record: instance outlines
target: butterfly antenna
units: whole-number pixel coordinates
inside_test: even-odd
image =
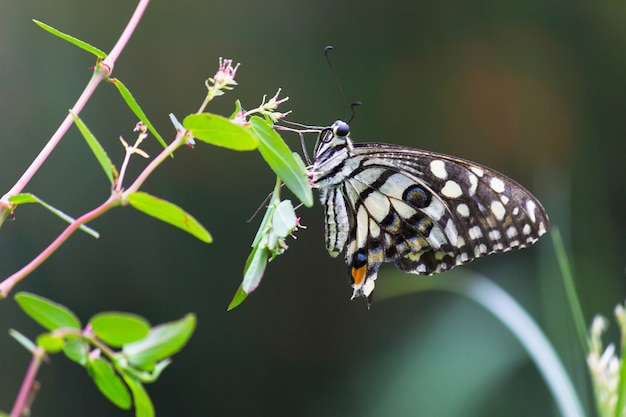
[[[268,194],[259,206],[254,212],[252,215],[246,222],[249,223],[253,220],[262,208],[264,207],[271,197],[273,193],[273,191]],[[282,188],[282,183],[281,186]]]
[[[344,112],[344,119],[347,119],[347,107],[345,95],[341,84],[338,76],[328,53],[335,48],[329,45],[324,48],[324,53],[328,64],[336,84],[339,90],[341,96]]]
[[[361,103],[363,102],[358,101],[351,103],[351,105],[350,105],[352,113],[350,119],[346,122],[349,124],[355,118],[356,114],[356,107],[357,107],[363,104]]]

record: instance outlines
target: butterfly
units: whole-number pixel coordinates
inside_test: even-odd
[[[549,229],[549,219],[541,203],[526,189],[508,177],[480,164],[448,155],[396,145],[377,143],[354,143],[350,137],[350,127],[345,121],[336,121],[329,127],[321,129],[314,150],[314,161],[307,171],[312,187],[319,189],[321,202],[324,207],[326,249],[333,258],[344,252],[353,293],[352,298],[365,297],[370,306],[379,268],[383,263],[392,262],[401,271],[422,275],[439,273],[486,255],[530,246]]]

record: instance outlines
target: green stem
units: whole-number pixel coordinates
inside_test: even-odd
[[[553,227],[551,234],[553,244],[563,280],[567,299],[573,316],[575,328],[585,356],[589,355],[589,345],[587,337],[587,328],[579,299],[577,294],[573,276],[560,231],[557,227]]]

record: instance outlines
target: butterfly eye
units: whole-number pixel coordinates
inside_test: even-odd
[[[332,130],[328,128],[326,129],[324,129],[320,134],[320,139],[322,143],[329,143],[335,135],[334,135]]]
[[[350,128],[348,124],[342,121],[338,120],[338,121],[334,122],[332,128],[335,135],[340,137],[344,137],[348,135],[350,131]]]

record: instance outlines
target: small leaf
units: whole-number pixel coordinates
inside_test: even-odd
[[[179,351],[187,342],[194,330],[196,321],[195,315],[188,313],[185,317],[177,321],[163,324],[152,328],[147,337],[139,341],[128,344],[123,347],[123,352],[127,355],[129,364],[141,369],[149,369],[153,368],[157,362],[170,356]]]
[[[92,328],[97,337],[109,345],[115,347],[120,347],[128,343],[136,341],[146,337],[150,329],[149,323],[143,318],[137,315],[126,313],[120,313],[109,312],[97,314],[90,321]]]
[[[102,358],[98,357],[89,361],[87,369],[99,389],[109,400],[122,409],[129,409],[131,405],[131,397],[127,387],[124,384],[119,376],[114,371],[110,363]]]
[[[243,289],[241,285],[237,290],[232,300],[227,309],[227,311],[229,311],[237,307],[247,298],[248,295]]]
[[[152,402],[146,391],[141,383],[135,379],[127,375],[123,375],[123,378],[126,384],[130,389],[132,393],[134,401],[135,409],[135,413],[136,417],[155,417],[154,407]]]
[[[126,356],[122,353],[115,354],[122,357],[122,361],[117,363],[120,365],[126,363],[126,366],[119,366],[118,369],[123,369],[124,372],[130,376],[143,383],[151,383],[156,381],[165,368],[173,361],[169,358],[156,362],[150,371],[143,370],[132,366],[127,363]]]
[[[68,328],[81,329],[81,324],[77,317],[68,309],[62,305],[51,301],[43,297],[24,292],[21,292],[15,295],[15,299],[23,310],[27,314],[45,328],[49,330],[54,330],[60,328]]]
[[[236,116],[241,115],[243,111],[243,108],[241,104],[240,100],[237,99],[235,102],[235,111],[230,115],[229,120],[233,120]]]
[[[251,246],[254,247],[258,246],[260,242],[265,236],[271,227],[271,223],[273,215],[277,205],[280,201],[279,191],[281,183],[277,177],[277,184],[275,188],[269,203],[268,204],[266,212],[260,224]]]
[[[263,275],[269,256],[269,250],[263,247],[258,247],[253,249],[249,257],[244,270],[244,276],[241,287],[245,293],[249,294],[255,290],[259,284]]]
[[[107,80],[112,83],[116,86],[122,97],[126,102],[129,107],[133,112],[155,137],[161,145],[165,148],[168,146],[161,136],[156,130],[143,111],[135,99],[132,94],[124,84],[119,80],[115,78],[111,78]]]
[[[290,200],[285,200],[280,202],[275,211],[272,218],[272,226],[274,233],[283,238],[291,234],[297,226],[297,218],[293,207]]]
[[[312,190],[307,179],[303,162],[300,158],[296,158],[288,147],[268,122],[257,116],[252,116],[250,122],[253,130],[259,139],[258,149],[261,154],[269,166],[305,206],[310,207],[313,205],[313,201]]]
[[[24,204],[29,203],[38,203],[50,211],[54,214],[68,223],[71,223],[75,221],[75,219],[56,208],[48,204],[36,196],[32,194],[28,193],[22,193],[9,198],[9,202],[16,205]],[[96,238],[99,238],[99,233],[89,227],[85,225],[81,225],[79,228],[86,233]]]
[[[190,131],[193,136],[199,140],[215,145],[235,150],[252,150],[257,148],[258,140],[250,130],[221,116],[209,113],[202,113],[189,115],[183,120],[183,126]]]
[[[170,113],[169,116],[171,121],[177,132],[182,132],[186,130],[184,127],[178,120],[173,113]],[[193,146],[195,146],[196,142],[195,142],[192,137],[188,132],[186,140],[186,144]]]
[[[212,243],[212,238],[208,231],[193,217],[175,204],[143,192],[136,192],[128,195],[128,201],[131,206],[144,213],[186,231],[205,243]]]
[[[81,339],[77,338],[68,338],[63,348],[64,354],[71,360],[79,364],[84,366],[88,360],[89,348],[89,344],[85,341]]]
[[[9,332],[10,336],[11,336],[15,339],[32,354],[36,353],[35,352],[36,347],[35,343],[31,341],[31,340],[21,333],[16,330],[10,328]]]
[[[50,333],[43,333],[37,337],[36,341],[37,345],[43,348],[46,352],[51,353],[56,353],[62,350],[65,343],[62,337],[56,336]]]
[[[83,41],[62,32],[48,25],[37,20],[33,20],[33,22],[45,30],[60,38],[65,40],[94,55],[100,59],[106,58],[107,54],[99,49]]]
[[[70,114],[71,114],[77,127],[83,136],[91,150],[100,164],[106,175],[109,180],[110,184],[114,184],[114,177],[116,178],[118,175],[117,171],[104,149],[80,117],[70,110]]]

